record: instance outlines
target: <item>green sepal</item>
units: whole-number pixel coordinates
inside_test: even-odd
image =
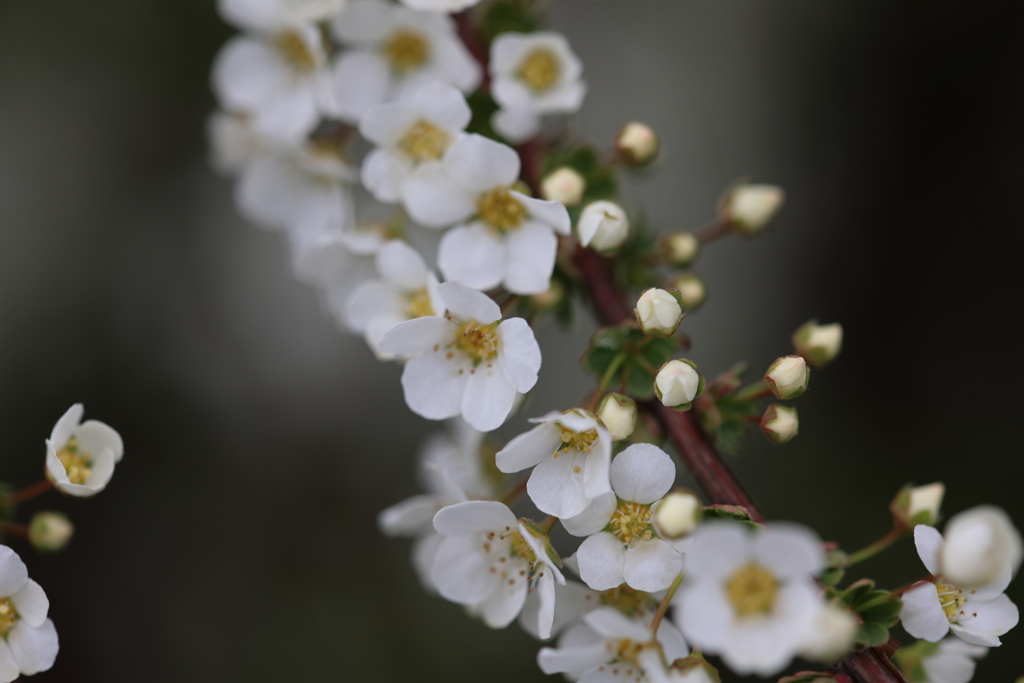
[[[826,586],[836,586],[841,581],[845,574],[845,567],[830,567],[823,572],[819,580]]]
[[[701,515],[704,520],[722,519],[739,522],[751,529],[762,529],[762,525],[757,523],[752,520],[747,509],[741,506],[733,505],[716,504],[703,507]]]
[[[563,562],[551,543],[548,532],[543,529],[536,523],[531,520],[524,518],[519,518],[519,522],[528,530],[530,534],[539,539],[543,540],[545,548],[545,553],[550,561],[558,567],[563,567]]]
[[[852,608],[855,603],[870,592],[874,588],[875,584],[873,580],[864,578],[857,581],[847,587],[842,596],[843,603],[847,606]]]

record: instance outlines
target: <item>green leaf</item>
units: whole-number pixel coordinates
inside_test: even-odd
[[[841,581],[845,573],[845,569],[842,567],[832,567],[825,571],[820,578],[821,582],[827,586],[835,586]]]
[[[743,506],[727,505],[716,505],[705,506],[702,511],[702,517],[705,519],[723,519],[742,523],[752,529],[759,529],[763,526],[752,520],[747,510]]]
[[[863,623],[858,633],[856,640],[857,643],[866,647],[873,647],[885,644],[889,638],[889,633],[887,628],[876,622]]]
[[[500,0],[495,2],[488,8],[483,20],[482,28],[488,43],[501,33],[510,32],[530,33],[536,31],[539,26],[539,18],[530,11],[530,4],[522,0]]]
[[[844,604],[851,607],[860,599],[874,588],[875,582],[869,579],[861,579],[847,587],[842,597]]]

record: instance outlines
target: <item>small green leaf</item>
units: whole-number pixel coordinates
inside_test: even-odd
[[[535,31],[539,28],[538,18],[530,9],[530,4],[522,0],[499,0],[489,7],[483,19],[483,31],[488,43],[501,33],[510,32],[530,33]]]
[[[881,645],[887,642],[889,638],[889,633],[887,628],[876,622],[867,622],[862,625],[858,633],[856,640],[857,643],[866,647],[873,647]]]
[[[842,567],[833,567],[826,570],[822,575],[820,581],[827,586],[835,586],[841,581],[845,573],[845,569]]]

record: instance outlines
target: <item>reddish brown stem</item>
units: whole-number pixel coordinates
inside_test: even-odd
[[[6,501],[8,505],[14,505],[31,499],[51,489],[54,485],[47,478],[37,483],[14,492],[8,495]]]
[[[729,234],[732,230],[732,224],[726,220],[719,219],[697,230],[693,234],[698,240],[701,246],[705,246]]]
[[[29,533],[27,525],[21,523],[11,522],[0,522],[0,535],[11,536],[23,538],[27,538]]]

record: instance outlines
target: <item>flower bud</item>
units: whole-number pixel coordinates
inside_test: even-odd
[[[848,610],[830,603],[820,609],[816,618],[814,628],[809,631],[808,638],[802,647],[800,654],[805,658],[827,663],[831,663],[851,650],[860,627],[858,619]]]
[[[700,307],[705,301],[707,292],[704,283],[700,276],[693,272],[684,272],[675,277],[672,282],[672,286],[679,294],[680,302],[684,311],[692,311]]]
[[[700,249],[699,240],[691,232],[683,231],[669,233],[662,238],[661,243],[662,250],[665,260],[671,265],[678,267],[687,267],[696,259]]]
[[[541,182],[541,196],[546,200],[560,202],[567,206],[575,206],[580,202],[586,187],[586,182],[582,175],[573,168],[563,165],[547,175]]]
[[[792,341],[797,354],[805,358],[810,365],[815,368],[822,368],[829,364],[840,352],[843,338],[843,327],[838,323],[823,325],[818,325],[816,320],[812,320],[803,324],[792,336]]]
[[[597,411],[597,415],[608,431],[613,441],[618,441],[627,438],[635,431],[637,424],[637,407],[635,402],[632,398],[616,393],[610,393],[604,397]]]
[[[909,488],[909,498],[906,513],[907,519],[913,524],[926,524],[932,526],[936,524],[939,518],[940,510],[945,491],[944,483],[937,482],[932,484]]]
[[[577,233],[582,246],[589,247],[602,252],[610,252],[621,246],[628,236],[630,227],[625,211],[616,203],[605,200],[599,200],[588,205],[584,208],[577,222]]]
[[[764,413],[760,423],[761,430],[772,444],[780,445],[788,442],[798,434],[798,417],[796,409],[779,404],[771,404]]]
[[[33,515],[29,523],[28,538],[34,549],[41,553],[55,553],[64,548],[70,540],[74,531],[74,526],[63,513],[51,511],[42,511]]]
[[[666,539],[675,540],[690,535],[696,528],[699,523],[703,507],[696,495],[688,491],[678,490],[669,493],[652,507],[652,522],[659,536]]]
[[[726,197],[723,209],[724,216],[741,234],[752,235],[761,231],[772,219],[782,206],[784,199],[784,191],[779,186],[763,184],[741,184],[732,188]]]
[[[764,381],[773,394],[780,399],[790,399],[798,397],[806,391],[809,380],[810,371],[802,356],[784,356],[772,363],[764,377]]]
[[[638,122],[629,122],[621,128],[616,139],[615,146],[619,159],[629,166],[638,167],[645,165],[652,161],[658,152],[659,142],[657,135],[649,126]]]
[[[943,578],[958,586],[983,586],[999,579],[1008,563],[1013,573],[1019,568],[1022,557],[1022,543],[1020,534],[1004,511],[994,506],[978,506],[953,516],[945,527],[944,536],[945,541],[940,554],[940,565]]]
[[[675,333],[684,315],[681,304],[677,295],[667,290],[656,288],[652,288],[643,292],[639,298],[635,311],[637,320],[642,331],[649,336],[662,337],[669,337]]]
[[[664,364],[655,376],[654,389],[658,398],[665,406],[682,410],[688,410],[693,400],[703,392],[705,381],[697,372],[695,363],[685,359],[671,360]]]

